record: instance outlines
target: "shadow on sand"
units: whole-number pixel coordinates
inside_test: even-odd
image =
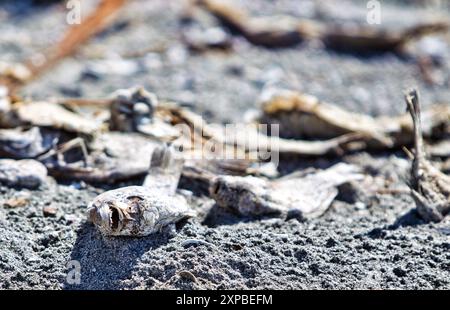
[[[402,227],[406,227],[410,226],[413,227],[426,224],[428,223],[422,220],[415,209],[411,209],[406,213],[402,215],[398,218],[396,220],[393,224],[375,228],[365,234],[371,238],[384,238],[386,234],[386,231],[393,231],[398,229]]]
[[[70,259],[78,261],[81,267],[80,274],[80,284],[64,284],[64,289],[119,289],[123,288],[122,281],[130,278],[134,267],[143,254],[167,243],[170,238],[165,234],[159,234],[146,239],[146,237],[140,238],[115,237],[113,238],[103,237],[92,224],[87,222],[82,224],[77,233],[77,239],[72,250]]]

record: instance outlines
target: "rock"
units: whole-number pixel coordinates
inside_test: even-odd
[[[43,213],[44,217],[53,217],[55,216],[57,212],[57,208],[53,206],[45,206],[43,209]]]
[[[172,46],[167,50],[166,56],[170,64],[175,65],[181,65],[185,63],[188,57],[188,53],[186,49],[183,45],[177,45],[179,44]]]
[[[54,145],[57,140],[58,133],[56,132],[49,131],[39,127],[31,127],[30,129],[24,130],[22,128],[4,129],[0,129],[0,156],[17,159],[35,158],[49,151]]]
[[[23,160],[1,159],[0,162],[0,182],[8,186],[15,187],[23,187],[33,189],[37,188],[44,182],[47,175],[47,170],[45,166],[39,162],[34,160],[29,160],[27,159]]]
[[[133,75],[139,71],[139,67],[138,63],[132,60],[123,59],[119,57],[109,58],[111,59],[100,60],[96,61],[89,64],[89,65],[82,74],[82,76],[87,77],[94,77],[94,79],[104,76],[108,75],[127,76]]]

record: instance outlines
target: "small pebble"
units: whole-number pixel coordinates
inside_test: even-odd
[[[43,209],[43,213],[45,217],[53,217],[55,216],[57,212],[57,208],[52,206],[45,206]]]

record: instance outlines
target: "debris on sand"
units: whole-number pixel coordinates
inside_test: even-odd
[[[314,36],[318,34],[317,24],[309,21],[300,21],[286,16],[274,18],[259,18],[251,17],[243,10],[237,8],[231,4],[224,1],[210,0],[200,0],[196,2],[213,15],[227,27],[231,30],[240,34],[253,44],[269,47],[282,47],[295,45],[301,42],[308,36]]]
[[[0,62],[0,79],[8,80],[13,82],[22,83],[29,79],[31,76],[31,72],[25,65],[18,63],[13,63],[3,62],[4,61]]]
[[[394,52],[401,53],[406,45],[410,42],[421,38],[427,35],[439,33],[447,32],[449,28],[449,23],[442,21],[437,21],[433,22],[414,25],[400,30],[388,29],[375,29],[369,26],[361,26],[355,27],[343,25],[339,26],[333,25],[328,26],[327,29],[323,35],[322,40],[327,47],[335,50],[353,52]]]
[[[50,205],[48,206],[43,207],[43,213],[44,217],[52,217],[56,216],[57,212],[58,211],[56,207]]]
[[[11,110],[0,119],[0,127],[4,127],[8,128],[20,126],[30,126],[47,127],[74,133],[83,134],[87,136],[92,136],[93,134],[101,129],[101,124],[97,121],[78,114],[67,109],[55,102],[45,101],[35,102],[18,102],[11,106]]]
[[[66,109],[56,103],[50,102],[32,102],[27,104],[18,104],[16,112],[19,120],[26,124],[30,124],[35,126],[48,127],[65,130],[69,132],[84,134],[89,136],[100,130],[100,124],[95,121],[82,116]]]
[[[30,201],[30,193],[26,192],[19,192],[18,194],[4,201],[3,201],[2,205],[7,208],[20,208],[26,206]]]
[[[271,215],[285,217],[299,217],[305,219],[318,217],[327,210],[338,193],[338,186],[353,181],[361,180],[363,176],[356,166],[341,163],[324,170],[310,170],[294,173],[273,181],[269,181],[264,179],[251,176],[240,177],[236,176],[218,176],[210,186],[210,194],[219,206],[234,210],[245,216],[256,216]]]
[[[144,89],[139,87],[134,88],[117,90],[112,96],[114,97],[111,106],[111,111],[110,129],[125,132],[134,132],[139,130],[139,126],[148,123],[152,121],[155,108],[158,104],[158,100],[155,94],[148,92]]]
[[[223,24],[244,37],[253,44],[271,47],[283,47],[296,45],[304,40],[315,38],[320,40],[329,48],[342,51],[375,52],[384,52],[388,51],[399,52],[409,42],[430,34],[445,32],[449,30],[449,23],[442,21],[435,21],[428,23],[416,25],[401,30],[385,29],[376,29],[370,26],[362,25],[338,25],[309,20],[298,19],[288,16],[258,17],[251,17],[244,10],[237,8],[233,5],[222,0],[197,0],[198,4],[220,20]]]
[[[212,50],[227,51],[232,48],[232,35],[222,27],[216,25],[216,23],[210,21],[209,19],[215,19],[205,11],[191,5],[185,11],[181,18],[181,39],[186,46],[193,52],[204,52]]]
[[[176,222],[194,215],[185,198],[176,192],[182,165],[182,159],[176,156],[175,151],[170,148],[163,147],[155,150],[151,161],[153,165],[145,182],[144,186],[130,186],[108,191],[99,195],[88,205],[88,218],[104,235],[117,236],[144,236],[167,229],[174,231]]]
[[[35,160],[29,159],[18,160],[8,159],[0,159],[0,182],[8,186],[13,187],[22,187],[26,188],[35,189],[45,182],[47,175],[47,170],[45,166],[41,163]]]
[[[197,138],[193,140],[200,142],[199,145],[193,145],[202,150],[207,146],[216,145],[215,149],[222,150],[227,150],[232,149],[232,152],[241,156],[253,158],[255,153],[262,150],[271,151],[275,150],[281,154],[285,154],[301,156],[316,156],[330,154],[341,154],[348,144],[361,139],[359,133],[339,136],[331,139],[319,141],[315,141],[284,139],[277,136],[270,136],[260,130],[256,124],[247,124],[240,130],[245,130],[246,135],[242,135],[239,129],[239,125],[235,128],[222,126],[216,124],[212,126],[204,121],[201,116],[191,111],[172,105],[167,105],[160,108],[166,110],[167,116],[171,119],[171,123],[177,125],[185,125],[191,130],[188,130],[189,137],[185,137],[184,141],[191,145],[190,141],[193,136]]]
[[[418,213],[427,221],[440,222],[450,211],[450,177],[444,174],[430,163],[427,159],[423,143],[421,121],[421,114],[418,94],[416,90],[411,90],[406,94],[405,99],[414,124],[414,136],[415,150],[411,173],[412,177],[412,185],[411,192],[416,204]]]
[[[413,125],[408,114],[392,117],[373,117],[348,111],[336,105],[324,102],[313,96],[289,90],[279,89],[272,89],[267,91],[261,96],[262,106],[262,115],[259,122],[266,124],[279,124],[279,132],[281,137],[300,139],[330,139],[339,137],[346,134],[360,134],[359,142],[351,144],[352,150],[371,149],[388,149],[402,146],[413,143],[412,137]],[[450,119],[450,105],[434,105],[424,112],[426,122],[425,126],[426,130],[424,134],[428,137],[438,138],[435,133],[443,135],[449,134],[439,129],[447,126]]]
[[[16,159],[35,158],[51,150],[57,142],[57,134],[52,132],[45,131],[44,129],[37,127],[32,127],[29,129],[24,129],[19,127],[12,129],[0,129],[0,156],[12,158]]]
[[[49,174],[59,179],[77,180],[96,183],[112,183],[145,175],[148,171],[149,167],[149,158],[156,146],[160,145],[160,142],[140,134],[136,133],[108,132],[99,134],[86,146],[83,139],[77,138],[59,146],[57,150],[45,158],[41,157],[42,162],[48,167]],[[80,153],[79,149],[84,150]]]
[[[110,105],[110,112],[111,116],[109,124],[110,130],[126,132],[138,132],[164,140],[168,140],[172,139],[178,135],[178,131],[168,124],[159,118],[154,116],[155,111],[159,104],[158,99],[156,95],[147,91],[141,87],[135,87],[128,89],[121,89],[117,91],[112,95],[113,99]]]

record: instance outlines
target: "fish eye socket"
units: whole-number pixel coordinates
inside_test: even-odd
[[[111,229],[113,230],[117,230],[119,226],[119,224],[120,218],[118,209],[113,207],[110,207],[111,215],[111,223],[110,221]]]

